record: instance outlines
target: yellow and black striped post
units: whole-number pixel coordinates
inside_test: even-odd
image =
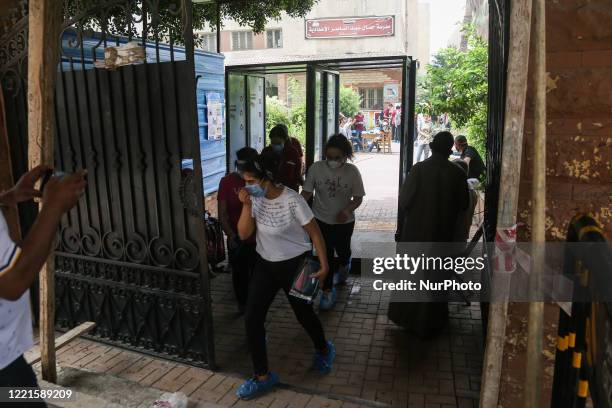
[[[560,312],[551,404],[551,408],[581,408],[585,406],[589,393],[589,385],[591,381],[594,354],[591,349],[596,341],[592,336],[594,323],[591,318],[592,304],[585,301],[589,298],[590,271],[585,268],[581,259],[576,259],[566,251],[564,274],[574,282],[574,301],[571,308],[571,317],[562,310]],[[606,240],[602,230],[590,215],[578,215],[572,219],[567,236],[567,242],[601,242]]]

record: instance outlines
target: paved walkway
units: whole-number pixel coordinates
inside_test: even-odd
[[[399,180],[399,144],[392,143],[392,153],[356,153],[354,163],[359,168],[363,181],[366,193],[363,204],[357,209],[356,214],[355,234],[353,239],[354,243],[363,241],[365,242],[373,240],[379,242],[384,241],[392,242],[396,228],[397,216],[397,199]],[[367,232],[377,231],[376,237],[370,237]]]
[[[284,296],[278,295],[268,314],[267,329],[271,368],[279,373],[285,386],[251,404],[278,407],[341,407],[376,406],[445,408],[456,407],[477,407],[482,363],[482,338],[479,305],[450,304],[450,323],[446,331],[431,341],[420,341],[389,321],[386,316],[388,295],[375,292],[363,281],[353,277],[340,292],[338,304],[333,311],[320,313],[327,335],[337,346],[338,356],[332,374],[322,377],[311,370],[312,348],[310,340],[297,322]],[[76,340],[58,353],[58,364],[63,367],[71,367],[109,374],[149,387],[171,392],[181,391],[205,407],[246,405],[235,397],[236,388],[251,372],[251,364],[244,333],[244,320],[237,313],[229,274],[222,273],[213,278],[213,306],[218,372],[188,366],[82,339]]]
[[[387,319],[388,294],[376,292],[358,278],[350,278],[348,284],[340,291],[338,304],[333,311],[320,313],[326,334],[337,345],[338,357],[333,372],[328,376],[322,377],[309,370],[312,357],[312,346],[310,340],[297,322],[285,297],[279,293],[268,315],[267,330],[271,369],[278,371],[286,383],[333,395],[347,395],[394,406],[426,407],[471,407],[477,405],[482,359],[480,311],[478,305],[467,306],[450,304],[451,316],[450,325],[444,333],[431,341],[423,342],[405,332]],[[248,375],[251,371],[251,364],[244,336],[243,319],[237,315],[229,275],[221,273],[213,281],[213,297],[218,365],[221,371]]]
[[[229,273],[220,273],[212,280],[212,299],[218,372],[200,369],[131,352],[85,340],[77,340],[58,354],[58,361],[61,366],[82,368],[110,374],[148,386],[171,392],[181,391],[204,406],[229,406],[250,405],[282,407],[341,407],[376,406],[446,408],[453,407],[477,407],[482,363],[482,344],[481,319],[478,305],[450,304],[450,325],[442,334],[430,341],[420,341],[392,323],[386,317],[389,295],[373,291],[368,283],[354,277],[340,290],[338,303],[334,310],[320,313],[326,334],[337,346],[338,356],[332,373],[327,376],[319,376],[311,370],[312,348],[310,340],[298,323],[285,297],[279,293],[268,314],[267,328],[270,367],[279,373],[286,387],[247,405],[234,397],[236,388],[251,372],[251,363],[244,332],[244,319],[238,315]],[[354,243],[392,241],[396,222],[399,156],[398,152],[390,154],[365,153],[357,155],[355,162],[362,174],[367,194],[363,205],[358,209]]]

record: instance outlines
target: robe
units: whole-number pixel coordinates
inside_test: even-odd
[[[398,219],[400,224],[398,241],[410,243],[449,243],[454,242],[459,215],[469,207],[469,194],[466,174],[460,167],[448,160],[447,156],[434,152],[431,157],[413,166],[400,190]],[[387,312],[390,320],[422,338],[429,338],[446,325],[448,318],[448,303],[436,301],[426,302],[393,302],[393,295]],[[441,256],[445,254],[433,253],[430,255]]]

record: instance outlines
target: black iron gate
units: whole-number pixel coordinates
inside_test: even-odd
[[[209,281],[203,218],[203,190],[196,108],[196,85],[190,0],[164,2],[117,0],[89,2],[66,0],[60,44],[60,63],[56,86],[55,133],[55,163],[58,170],[69,172],[85,167],[88,171],[88,186],[85,195],[74,209],[63,218],[57,240],[55,268],[56,280],[56,324],[59,329],[69,329],[84,321],[96,321],[96,329],[89,335],[100,341],[205,367],[214,367],[214,349]],[[18,65],[19,92],[7,107],[16,113],[11,124],[18,163],[27,163],[27,146],[25,88],[26,35],[22,35],[23,51]],[[124,66],[119,58],[109,70],[105,57],[130,42],[136,42],[147,57],[139,63]],[[3,74],[3,90],[5,95],[14,88],[15,81]]]

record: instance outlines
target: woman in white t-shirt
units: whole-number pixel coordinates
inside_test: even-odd
[[[335,135],[329,138],[324,150],[326,159],[315,163],[309,168],[306,180],[303,187],[302,196],[308,201],[314,194],[313,211],[324,238],[329,260],[333,259],[334,251],[339,255],[339,266],[336,273],[329,274],[323,287],[323,293],[321,297],[320,310],[330,310],[336,302],[336,289],[332,286],[345,282],[351,267],[351,240],[355,223],[354,211],[360,206],[365,193],[361,176],[357,167],[348,161],[353,155],[351,143],[341,135]]]
[[[335,356],[335,347],[331,341],[326,340],[322,325],[311,304],[302,299],[288,295],[294,280],[303,265],[306,256],[311,253],[313,244],[319,254],[320,270],[312,276],[323,282],[328,274],[328,265],[324,240],[312,212],[303,197],[293,190],[275,182],[278,161],[275,156],[264,154],[251,161],[247,161],[241,168],[245,186],[239,193],[239,199],[244,203],[238,224],[238,233],[243,240],[255,232],[258,257],[250,284],[245,313],[246,332],[254,367],[254,377],[248,380],[238,389],[237,396],[243,399],[250,399],[272,388],[278,381],[278,374],[268,371],[268,364],[264,326],[267,312],[278,290],[283,289],[298,320],[310,336],[315,346],[315,367],[323,374],[329,373]]]

